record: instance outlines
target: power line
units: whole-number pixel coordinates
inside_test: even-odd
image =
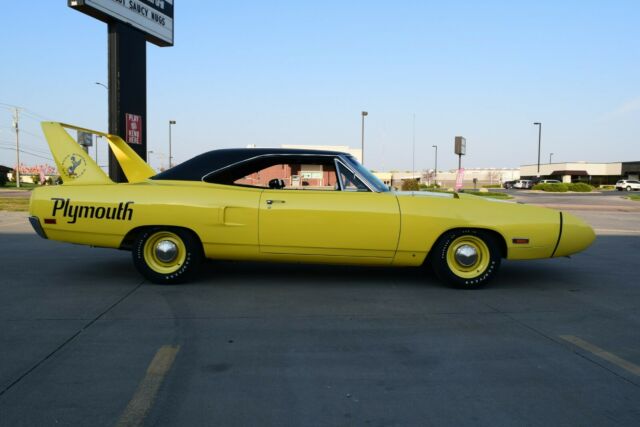
[[[49,120],[48,118],[27,108],[7,103],[1,102],[0,101],[0,106],[2,106],[6,108],[11,111],[11,110],[15,110],[17,108],[19,109],[27,115],[33,116],[35,118],[42,120]]]
[[[49,160],[54,161],[54,159],[50,157],[47,157],[37,154],[21,149],[20,148],[20,152],[26,154],[37,157]],[[0,149],[7,150],[15,151],[15,148],[11,147],[0,147]]]
[[[33,146],[22,144],[22,147],[37,153],[41,154],[46,155],[50,154],[50,151],[40,150],[42,149],[34,148]],[[14,147],[15,143],[11,141],[5,140],[0,140],[0,143],[3,143],[4,145]]]

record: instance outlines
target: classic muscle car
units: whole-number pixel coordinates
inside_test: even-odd
[[[41,187],[34,190],[31,199],[30,220],[37,233],[44,238],[93,246],[130,250],[136,267],[143,276],[154,283],[180,283],[192,276],[203,259],[250,260],[408,267],[431,266],[439,278],[453,285],[466,288],[480,287],[494,277],[503,258],[517,260],[566,256],[585,250],[595,238],[592,228],[571,214],[534,206],[491,200],[464,194],[391,191],[351,155],[340,152],[291,149],[226,149],[209,151],[157,175],[120,137],[60,123],[44,122],[42,126],[63,181],[62,185]],[[106,137],[129,182],[114,184],[64,128],[85,130]]]

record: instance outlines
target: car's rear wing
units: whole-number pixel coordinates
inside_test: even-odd
[[[65,129],[72,129],[102,136],[107,140],[113,153],[130,183],[141,182],[157,173],[123,140],[118,136],[67,124],[56,122],[42,122],[41,125],[64,184],[66,185],[115,184],[100,167]]]

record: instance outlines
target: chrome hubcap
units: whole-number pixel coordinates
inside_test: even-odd
[[[475,264],[478,258],[478,253],[476,249],[472,246],[468,245],[463,245],[456,249],[455,254],[455,258],[458,263],[465,267],[473,266],[471,265]]]
[[[157,258],[161,261],[167,263],[172,261],[176,259],[178,251],[177,245],[169,240],[163,240],[158,242],[155,248],[155,253]]]

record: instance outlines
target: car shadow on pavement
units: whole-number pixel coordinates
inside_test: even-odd
[[[445,287],[427,267],[412,267],[402,268],[292,263],[279,263],[207,260],[196,277],[187,284],[215,286],[220,283],[239,285],[246,283],[269,285],[276,284],[298,285],[311,284],[336,287],[378,284],[382,286],[396,285],[409,286]],[[503,289],[527,287],[538,289],[555,288],[561,286],[569,288],[603,286],[611,281],[634,282],[628,279],[636,275],[636,263],[635,258],[640,251],[640,238],[636,236],[599,236],[592,246],[584,252],[571,257],[540,260],[514,261],[504,260],[496,278],[486,288]],[[30,273],[53,279],[70,275],[75,282],[98,283],[141,283],[143,279],[134,268],[129,252],[72,245],[40,239],[30,234],[8,233],[2,235],[3,239],[13,250],[5,259],[4,278],[10,280],[12,275],[28,280]]]

